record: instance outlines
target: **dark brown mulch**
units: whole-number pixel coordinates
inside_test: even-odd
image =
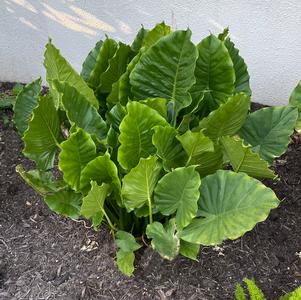
[[[150,249],[139,252],[135,277],[127,278],[119,273],[114,262],[115,249],[109,232],[104,227],[97,233],[86,227],[85,221],[75,222],[52,213],[35,192],[23,182],[15,172],[15,166],[21,163],[27,168],[32,165],[21,155],[22,143],[12,124],[7,127],[0,124],[0,299],[56,299],[72,300],[81,299],[216,299],[233,299],[233,291],[236,283],[246,277],[255,278],[258,284],[264,291],[269,299],[275,299],[284,293],[292,290],[301,284],[301,259],[296,253],[301,251],[301,143],[291,144],[287,152],[276,162],[276,170],[280,177],[279,182],[264,182],[274,190],[282,201],[278,209],[273,210],[267,221],[257,225],[255,229],[236,241],[229,241],[216,248],[205,247],[201,251],[198,263],[181,257],[171,262],[164,260]],[[4,114],[11,116],[11,112],[0,112],[0,122]]]

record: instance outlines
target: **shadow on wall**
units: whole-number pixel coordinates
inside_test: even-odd
[[[105,4],[98,1],[90,1],[89,6],[90,11],[95,7],[94,11],[101,13],[100,18],[85,9],[86,5],[86,1],[76,1],[72,0],[52,1],[22,0],[4,0],[0,5],[0,14],[9,19],[13,18],[17,25],[26,26],[28,30],[38,32],[44,35],[51,35],[54,33],[67,34],[66,30],[70,31],[74,34],[79,34],[89,40],[95,40],[99,37],[105,34],[113,34],[116,39],[121,39],[126,35],[132,34],[132,28],[125,22],[115,18],[110,12],[105,9]],[[122,4],[120,4],[120,9],[122,9]]]

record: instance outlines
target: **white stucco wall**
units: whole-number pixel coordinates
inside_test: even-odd
[[[15,81],[28,82],[41,75],[45,78],[45,72],[43,68],[43,58],[44,46],[50,35],[55,45],[60,48],[62,53],[76,69],[80,70],[83,59],[98,39],[102,38],[106,33],[114,38],[130,43],[142,23],[147,28],[163,20],[177,28],[185,28],[189,26],[193,33],[193,40],[197,42],[206,36],[209,32],[218,33],[226,26],[230,27],[232,38],[239,48],[249,67],[254,101],[271,104],[281,104],[286,102],[292,89],[301,78],[301,0],[218,0],[212,1],[200,0],[62,0],[0,0],[0,81]]]

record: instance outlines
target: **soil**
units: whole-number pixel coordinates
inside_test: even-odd
[[[92,230],[83,220],[75,222],[53,213],[33,190],[25,184],[15,171],[15,166],[21,164],[28,169],[33,165],[21,155],[22,143],[11,121],[7,126],[2,121],[4,115],[11,119],[12,111],[0,111],[0,299],[6,300],[23,299],[61,299],[65,300],[88,299],[200,299],[233,299],[234,285],[245,277],[254,278],[266,294],[267,299],[277,299],[281,295],[292,290],[301,284],[301,256],[296,254],[301,252],[301,143],[296,139],[290,145],[286,154],[276,161],[275,168],[280,177],[278,181],[264,181],[265,184],[273,189],[282,201],[279,207],[272,211],[268,219],[236,241],[228,241],[219,247],[205,247],[201,249],[198,263],[180,256],[172,262],[163,259],[149,248],[142,249],[137,255],[135,276],[127,278],[118,271],[114,261],[115,251],[114,244],[108,230],[102,227],[98,233]]]

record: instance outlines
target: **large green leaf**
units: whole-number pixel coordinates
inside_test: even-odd
[[[121,144],[118,150],[118,161],[124,169],[130,169],[138,164],[140,157],[147,157],[155,153],[156,149],[152,143],[152,128],[157,125],[165,126],[167,123],[165,119],[155,110],[145,105],[138,102],[129,102],[127,106],[128,114],[125,116],[120,125],[120,133],[119,140]]]
[[[145,37],[149,31],[150,30],[145,29],[142,24],[142,26],[138,32],[132,44],[131,45],[131,49],[135,52],[139,52],[139,51],[142,46],[143,41]]]
[[[64,179],[74,190],[78,191],[80,188],[81,173],[88,163],[96,157],[96,147],[90,135],[84,131],[78,128],[78,131],[70,135],[66,141],[61,144],[61,151],[59,155],[59,169],[64,173]]]
[[[166,25],[163,21],[162,23],[156,24],[156,26],[152,29],[149,31],[148,31],[143,40],[142,46],[148,48],[155,44],[159,39],[169,34],[170,34],[171,30],[170,26]]]
[[[117,48],[117,44],[113,39],[107,38],[106,38],[102,45],[97,54],[96,60],[93,69],[91,70],[90,77],[88,83],[93,89],[95,89],[99,86],[100,82],[100,78],[102,74],[106,71],[109,65],[109,60],[113,57],[116,52]]]
[[[41,78],[36,80],[25,86],[17,96],[16,101],[14,107],[14,123],[20,134],[22,136],[28,127],[28,124],[32,116],[32,112],[34,108],[38,105],[39,97],[41,90]]]
[[[276,176],[273,171],[268,168],[268,164],[266,161],[261,159],[257,153],[252,152],[251,147],[243,145],[243,141],[236,137],[223,136],[220,140],[224,152],[227,158],[229,159],[234,171],[237,172],[244,172],[253,177],[262,178],[269,178],[274,179]]]
[[[152,239],[151,243],[153,248],[165,259],[172,260],[178,255],[180,247],[180,241],[177,235],[176,230],[176,225],[174,219],[169,219],[169,223],[165,224],[165,229],[162,224],[158,222],[155,222],[151,224],[147,225],[146,232],[147,238]]]
[[[48,205],[50,209],[57,213],[73,219],[77,219],[79,217],[80,213],[80,207],[82,196],[80,193],[77,193],[71,190],[62,190],[52,194],[48,195],[45,197],[45,201],[47,205]]]
[[[130,56],[131,51],[129,46],[121,42],[119,42],[118,47],[115,54],[114,55],[110,60],[109,58],[109,65],[108,67],[100,76],[99,86],[97,88],[97,93],[109,93],[111,92],[113,83],[117,82],[120,77],[126,70]]]
[[[137,166],[132,169],[129,173],[125,175],[123,179],[122,192],[123,199],[125,207],[129,210],[142,207],[146,204],[150,207],[152,206],[152,195],[155,187],[159,178],[160,172],[162,168],[161,164],[157,160],[156,156],[152,156],[145,159],[141,158]]]
[[[248,95],[250,96],[251,95],[251,91],[250,87],[249,82],[250,77],[247,68],[247,66],[244,60],[239,54],[239,50],[235,47],[234,43],[229,39],[231,38],[227,38],[224,43],[230,55],[231,59],[232,60],[235,72],[235,91],[236,93],[243,92]]]
[[[188,156],[188,161],[187,159],[186,165],[191,164],[199,164],[197,163],[201,160],[203,152],[213,152],[214,150],[214,145],[212,141],[207,137],[204,135],[202,131],[196,132],[192,132],[189,130],[182,135],[181,136],[177,136],[177,138],[181,143]]]
[[[270,163],[272,163],[275,158],[283,154],[287,148],[288,144],[290,140],[290,136],[293,132],[298,115],[298,112],[296,108],[283,106],[284,107],[270,107],[261,109],[249,115],[240,131],[240,136],[253,147],[253,151],[258,153],[261,157]]]
[[[110,194],[111,190],[110,185],[105,183],[103,183],[100,187],[95,181],[91,183],[91,189],[87,195],[83,198],[82,206],[81,207],[80,214],[84,216],[85,218],[90,219],[92,220],[92,224],[95,229],[100,225],[106,213],[104,208],[104,204],[106,197]]]
[[[204,92],[204,97],[203,102],[205,102],[211,112],[221,104],[226,102],[229,96],[231,96],[234,90],[235,74],[232,61],[227,49],[223,42],[213,35],[210,35],[198,44],[197,47],[199,55],[196,64],[195,72],[196,82],[194,86],[192,87],[191,92],[193,98],[199,97],[201,92]]]
[[[174,168],[179,167],[183,165],[187,162],[188,158],[181,144],[176,137],[178,133],[174,127],[168,126],[155,126],[154,129],[154,133],[152,139],[152,141],[155,146],[157,150],[157,154],[163,161],[163,166],[165,170],[169,171]]]
[[[89,81],[92,70],[94,69],[96,64],[98,55],[103,44],[103,41],[101,40],[97,42],[94,47],[89,53],[84,62],[82,66],[82,69],[80,74],[83,79],[87,82]]]
[[[83,192],[86,193],[90,190],[90,184],[91,180],[96,181],[99,186],[103,183],[107,183],[112,184],[114,196],[117,201],[120,201],[121,185],[119,180],[117,167],[111,159],[109,154],[105,153],[104,155],[96,157],[96,158],[88,163],[83,170],[81,174],[80,187]]]
[[[236,239],[252,229],[257,223],[265,220],[269,214],[270,210],[278,206],[279,201],[273,191],[265,186],[257,180],[243,173],[237,173],[230,171],[219,170],[214,174],[203,178],[200,190],[199,210],[198,212],[199,218],[195,218],[181,233],[181,239],[185,240],[192,243],[199,243],[205,245],[216,245],[221,243],[227,239]]]
[[[44,196],[47,194],[55,192],[67,187],[67,184],[62,180],[56,180],[54,179],[51,171],[45,172],[37,170],[31,170],[27,172],[25,171],[21,165],[17,165],[16,168],[16,172],[22,177],[25,182],[35,190],[42,196]]]
[[[201,182],[200,177],[197,171],[195,171],[195,166],[190,166],[176,169],[170,173],[167,173],[158,183],[155,189],[154,196],[154,200],[155,206],[163,215],[168,216],[176,213],[176,223],[178,228],[183,228],[189,224],[196,215],[197,209],[197,204],[200,194],[199,189]]]
[[[132,86],[132,92],[137,99],[143,99],[157,97],[165,98],[171,101],[173,108],[172,116],[174,123],[178,111],[191,103],[191,98],[188,91],[195,82],[194,72],[194,68],[197,57],[197,51],[195,45],[190,41],[191,33],[189,29],[186,31],[176,31],[162,38],[144,53],[130,75],[130,82]]]
[[[250,102],[250,98],[246,95],[242,93],[230,97],[226,103],[221,105],[218,109],[210,113],[208,117],[204,118],[200,121],[199,126],[193,131],[197,131],[204,128],[204,134],[211,138],[215,142],[219,137],[227,135],[232,135],[236,134],[243,125],[246,119],[248,113]]]
[[[128,276],[131,276],[134,271],[134,261],[135,257],[133,252],[137,250],[142,247],[137,243],[135,239],[130,233],[123,231],[119,230],[116,235],[116,239],[115,241],[118,248],[119,248],[117,252],[117,263],[119,270],[123,273]]]
[[[59,51],[52,43],[50,39],[46,46],[46,50],[44,56],[44,65],[46,69],[46,78],[48,82],[51,93],[54,97],[56,101],[59,101],[60,96],[53,83],[54,79],[62,82],[66,81],[72,86],[78,90],[89,102],[97,108],[99,105],[97,100],[92,89],[90,89],[84,80],[61,55]]]
[[[54,85],[56,86],[56,89],[62,93],[62,102],[63,106],[66,111],[69,121],[73,122],[78,127],[86,131],[90,134],[96,134],[99,138],[104,139],[108,130],[105,122],[99,114],[97,110],[79,91],[72,86],[70,86],[67,82],[61,83],[57,81],[54,81]]]
[[[51,97],[40,97],[38,108],[37,106],[33,111],[33,116],[25,133],[23,139],[25,146],[23,151],[24,155],[31,159],[35,161],[39,169],[46,170],[52,168],[56,151],[62,138],[58,114],[54,106],[53,101]]]

